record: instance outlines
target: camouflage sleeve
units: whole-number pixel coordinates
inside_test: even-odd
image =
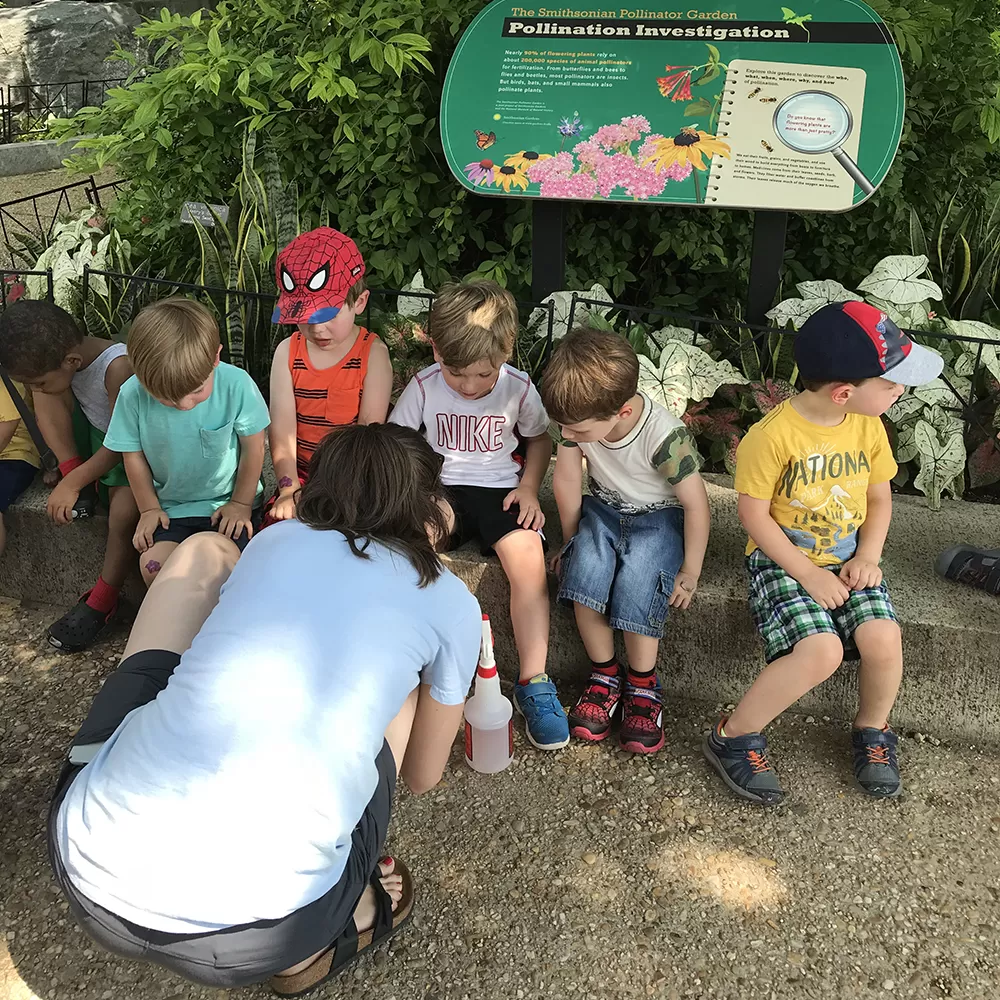
[[[687,427],[678,427],[667,436],[654,453],[652,464],[670,485],[675,486],[701,469],[702,461],[693,438]]]
[[[566,440],[563,436],[559,424],[554,421],[550,421],[548,431],[551,438],[558,446],[577,448],[577,443]]]

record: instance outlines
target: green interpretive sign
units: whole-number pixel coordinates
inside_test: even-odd
[[[725,10],[675,10],[665,3],[641,9],[529,8],[493,0],[466,30],[451,61],[442,98],[441,135],[450,170],[463,186],[480,194],[551,199],[630,201],[786,211],[843,212],[867,199],[887,175],[898,146],[903,124],[904,92],[901,63],[890,33],[878,16],[860,0],[800,0],[807,6],[797,11],[768,0],[738,0]]]

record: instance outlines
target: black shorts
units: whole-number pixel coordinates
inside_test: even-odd
[[[39,470],[26,461],[14,459],[0,460],[0,513],[6,512],[8,508],[31,484]]]
[[[211,517],[207,516],[171,518],[168,527],[156,527],[153,536],[153,544],[160,542],[174,542],[179,543],[196,534],[210,531],[217,532],[217,525],[213,525]],[[254,532],[259,530],[263,516],[263,508],[258,508],[252,511],[251,522]],[[238,538],[232,539],[238,547],[241,553],[250,541],[249,533],[244,529]]]
[[[503,501],[513,488],[497,488],[472,485],[446,486],[448,497],[455,515],[456,523],[450,543],[450,548],[456,548],[471,540],[479,540],[482,554],[489,555],[496,543],[511,532],[524,529],[518,524],[519,506],[513,503],[507,511],[503,510]]]
[[[64,766],[50,808],[48,822],[48,850],[55,878],[81,928],[101,946],[122,957],[151,962],[202,985],[229,990],[259,982],[298,963],[327,948],[344,931],[380,857],[389,822],[396,779],[395,763],[387,742],[376,758],[379,784],[352,834],[352,846],[343,874],[335,886],[318,899],[284,917],[198,934],[173,934],[142,927],[89,900],[71,883],[59,855],[56,822],[58,810],[70,784],[83,767],[68,763]],[[106,741],[129,712],[152,699],[163,689],[181,656],[165,650],[144,650],[126,659],[105,682],[72,745],[76,747]],[[261,808],[276,808],[278,804],[264,802]]]

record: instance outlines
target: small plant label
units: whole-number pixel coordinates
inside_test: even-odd
[[[184,202],[180,216],[180,223],[192,224],[196,221],[207,227],[215,227],[216,216],[224,223],[228,222],[229,209],[226,205],[197,202]]]

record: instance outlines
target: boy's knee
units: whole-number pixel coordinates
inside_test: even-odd
[[[796,645],[796,654],[804,660],[803,666],[810,674],[814,686],[823,682],[833,675],[843,662],[844,650],[842,642],[836,635],[826,633],[809,637]]]
[[[902,659],[902,641],[901,630],[897,622],[890,620],[877,620],[867,622],[860,626],[855,633],[854,640],[865,663],[896,665]]]

